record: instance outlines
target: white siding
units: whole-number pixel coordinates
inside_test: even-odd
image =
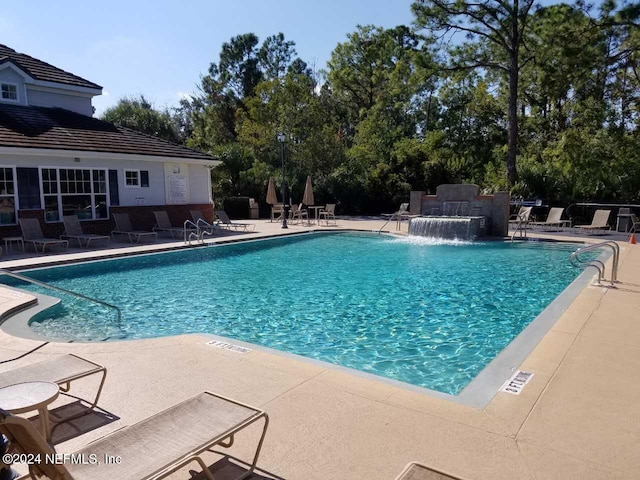
[[[0,159],[0,165],[23,167],[38,167],[81,168],[101,168],[109,170],[118,170],[118,181],[120,206],[153,205],[166,205],[164,163],[159,161],[103,160],[95,159],[86,159],[80,158],[80,162],[75,162],[72,156],[67,158],[42,156],[29,157],[18,155],[9,155],[1,154]],[[189,203],[208,203],[210,198],[209,170],[206,166],[189,164],[188,168],[189,176]],[[145,170],[149,172],[149,187],[129,188],[124,185],[124,169]]]
[[[36,90],[27,85],[29,105],[44,107],[52,107],[61,108],[88,116],[93,116],[93,110],[92,103],[90,97],[76,95],[72,95],[60,92],[56,92]]]

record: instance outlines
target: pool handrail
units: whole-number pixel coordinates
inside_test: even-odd
[[[115,310],[117,315],[117,322],[118,326],[121,326],[122,316],[121,309],[116,306],[98,299],[90,297],[80,293],[60,287],[48,284],[32,278],[4,269],[0,269],[0,275],[5,275],[49,289],[71,295],[103,306]]]
[[[570,261],[574,266],[580,266],[573,262],[584,262],[578,257],[583,253],[605,247],[610,247],[613,253],[612,270],[610,282],[613,285],[618,282],[617,278],[620,250],[619,246],[615,241],[607,240],[594,244],[592,244],[581,247],[571,254]],[[605,267],[604,263],[598,260],[592,260],[591,263],[587,264],[585,268],[589,266],[596,267],[600,272],[600,268],[602,269],[600,278],[604,279],[606,275]],[[599,263],[600,267],[591,264],[595,262]]]

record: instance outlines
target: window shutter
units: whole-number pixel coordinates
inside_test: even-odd
[[[19,204],[19,209],[41,209],[40,189],[38,168],[16,168],[17,177]]]
[[[149,172],[147,171],[141,170],[140,173],[140,186],[143,187],[149,187]]]
[[[119,206],[119,194],[118,183],[117,170],[109,170],[108,175],[109,173],[109,181],[110,203],[111,206]]]

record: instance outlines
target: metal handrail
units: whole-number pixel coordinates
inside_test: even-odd
[[[194,235],[194,232],[190,232],[188,236],[187,237],[188,226],[191,225],[195,227],[196,229],[195,235],[198,240],[200,239],[200,229],[198,225],[187,219],[184,223],[183,225],[184,231],[184,243],[186,243],[190,244],[192,235]]]
[[[46,288],[74,296],[103,306],[115,310],[117,315],[117,320],[118,326],[121,326],[122,316],[120,308],[116,306],[100,300],[87,296],[83,294],[45,283],[38,280],[9,271],[4,269],[0,269],[0,273],[14,278]]]
[[[514,241],[516,233],[520,230],[520,238],[526,238],[527,238],[527,231],[528,221],[525,221],[524,217],[520,215],[517,215],[518,219],[518,222],[514,231],[511,238],[511,241]],[[522,232],[522,226],[524,223],[524,237],[523,237]]]
[[[578,257],[583,253],[597,249],[607,247],[611,248],[613,255],[611,279],[610,281],[612,285],[618,282],[617,277],[620,252],[620,247],[616,242],[609,240],[593,244],[592,244],[579,248],[570,255],[570,262],[575,266],[580,266],[573,262],[584,262]],[[599,280],[601,279],[605,279],[606,275],[605,267],[604,263],[598,260],[592,260],[591,263],[587,264],[585,268],[589,266],[601,269]],[[593,263],[598,263],[601,267],[596,267]]]

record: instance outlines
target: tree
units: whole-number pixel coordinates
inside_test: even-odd
[[[525,55],[523,59],[522,50],[527,48],[524,42],[528,26],[529,14],[535,0],[490,0],[479,2],[436,0],[417,0],[411,5],[418,25],[446,37],[451,32],[461,32],[465,34],[467,42],[455,48],[448,70],[471,69],[497,70],[508,77],[508,145],[506,161],[508,183],[513,186],[517,180],[516,158],[518,146],[518,91],[520,71],[533,57]]]
[[[170,112],[166,110],[162,111],[154,109],[152,104],[141,94],[136,96],[122,98],[118,101],[117,105],[106,110],[103,115],[102,119],[120,126],[130,128],[141,132],[150,135],[176,143],[183,143]]]

